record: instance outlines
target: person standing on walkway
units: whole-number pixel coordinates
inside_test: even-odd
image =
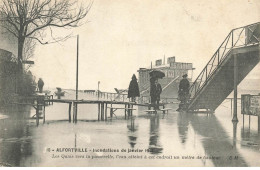
[[[155,82],[156,78],[152,77],[150,79],[150,92],[151,104],[155,104],[156,99],[155,88]]]
[[[162,90],[161,86],[158,81],[158,79],[155,79],[154,83],[155,84],[151,83],[151,93],[150,91],[151,99],[151,104],[153,104],[155,109],[159,109],[160,93],[161,95]]]
[[[136,101],[136,97],[139,97],[140,95],[139,88],[136,76],[134,75],[136,74],[133,74],[132,79],[129,85],[128,92],[128,99],[129,97],[131,102],[135,102]]]
[[[187,74],[185,74],[182,76],[183,78],[180,82],[179,86],[179,90],[181,90],[185,92],[189,92],[189,88],[190,86],[189,82],[187,78]]]
[[[43,78],[39,78],[38,83],[38,88],[40,93],[42,93],[43,90],[44,82],[42,79]]]
[[[187,78],[187,74],[184,74],[182,77],[184,78],[180,81],[178,94],[178,98],[181,102],[178,109],[177,110],[177,111],[183,108],[187,102],[189,98],[189,90],[190,84]]]

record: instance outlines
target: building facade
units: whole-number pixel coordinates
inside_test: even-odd
[[[162,59],[156,60],[154,65],[152,65],[152,63],[150,68],[141,68],[138,70],[139,76],[139,86],[140,92],[142,96],[149,96],[150,83],[150,79],[149,72],[155,69],[155,70],[159,70],[165,73],[165,77],[163,79],[159,79],[159,83],[160,83],[163,89],[162,96],[168,97],[175,96],[178,90],[178,85],[184,74],[188,74],[188,79],[191,83],[193,67],[192,63],[188,63],[176,62],[175,56],[171,57],[167,58],[167,63],[165,63],[165,58],[163,62]]]

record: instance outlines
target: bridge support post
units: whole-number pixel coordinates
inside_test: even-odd
[[[75,111],[76,109],[75,119],[75,123],[77,123],[77,118],[78,110],[78,106],[76,102],[75,107],[76,107]]]
[[[125,115],[125,121],[127,117],[127,104],[125,104],[125,111],[124,109]]]
[[[98,122],[100,119],[100,103],[98,103]]]
[[[233,117],[232,122],[238,122],[237,113],[237,91],[238,75],[238,71],[237,58],[237,54],[234,54],[234,104]]]
[[[105,121],[107,121],[107,103],[105,103]]]
[[[75,102],[73,102],[73,123],[77,123],[77,103]]]
[[[43,124],[45,124],[45,101],[43,101]]]
[[[69,105],[69,111],[68,109],[69,115],[69,121],[71,124],[71,108],[72,102],[70,102]]]
[[[101,121],[104,121],[104,103],[102,101],[101,106]],[[102,95],[101,94],[101,96],[102,96]]]
[[[233,147],[236,148],[236,144],[237,130],[237,125],[238,121],[233,121]]]
[[[39,108],[40,110],[39,105],[39,98],[37,98],[37,102],[36,111],[36,124],[38,128],[39,122]]]
[[[260,116],[258,116],[258,134],[260,134]]]
[[[128,120],[130,116],[130,105],[129,103],[127,107],[128,109],[127,113],[128,115]]]
[[[163,109],[165,109],[165,105],[163,103]],[[165,110],[163,110],[163,114],[165,114]]]

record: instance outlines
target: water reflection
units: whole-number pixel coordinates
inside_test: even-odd
[[[7,107],[0,111],[6,113],[9,115],[9,119],[1,119],[0,122],[0,163],[4,165],[5,166],[25,166],[21,163],[21,159],[32,155],[32,135],[28,124],[27,123],[27,118],[29,117],[30,113],[30,107],[22,106],[17,106]]]
[[[160,136],[159,131],[160,119],[159,114],[154,114],[156,115],[151,115],[150,118],[150,134],[149,145],[149,149],[152,154],[155,154],[162,153],[163,148],[162,147],[160,144],[159,138]]]
[[[188,116],[190,116],[186,113],[178,113],[177,121],[178,129],[179,137],[181,141],[182,144],[186,144],[185,143],[187,139],[188,128],[189,122]]]
[[[164,153],[159,155],[198,155],[212,157],[219,157],[222,159],[203,159],[197,162],[189,160],[177,160],[179,166],[184,166],[188,163],[194,163],[190,166],[213,166],[212,163],[216,166],[247,166],[247,164],[239,152],[244,153],[245,156],[257,157],[260,153],[248,152],[249,148],[254,151],[259,150],[260,136],[253,125],[250,129],[241,130],[241,148],[235,146],[240,143],[240,134],[237,135],[237,127],[240,124],[233,124],[233,134],[230,120],[226,125],[226,120],[224,113],[218,113],[217,118],[213,115],[208,116],[192,114],[172,112],[165,116],[162,114],[142,114],[138,113],[139,117],[130,117],[127,121],[123,119],[115,119],[113,121],[101,122],[83,121],[77,124],[70,124],[66,121],[57,121],[64,113],[67,117],[67,109],[62,105],[56,105],[48,107],[48,122],[55,122],[53,123],[40,124],[37,128],[34,120],[28,121],[30,114],[30,108],[18,106],[9,108],[0,112],[9,115],[9,118],[0,120],[0,164],[5,163],[5,166],[46,166],[50,165],[57,166],[86,166],[91,165],[95,166],[106,165],[110,166],[129,165],[141,165],[154,166],[163,164],[163,160],[148,160],[145,165],[143,160],[119,160],[112,161],[101,159],[97,161],[88,160],[84,159],[80,160],[66,161],[54,160],[48,157],[48,153],[44,153],[45,148],[66,147],[77,147],[106,148],[115,147],[120,149],[129,147],[137,149],[149,148],[150,152],[144,155]],[[166,165],[176,166],[172,160],[164,160]],[[96,111],[89,109],[88,111],[96,118]],[[34,108],[31,112],[35,113]],[[99,155],[94,152],[93,155]],[[225,129],[221,126],[226,126]]]
[[[258,150],[259,152],[260,148],[260,138],[259,129],[258,131],[254,130],[250,130],[249,128],[241,128],[241,147],[243,147],[248,148],[254,150]]]
[[[127,123],[128,133],[127,131],[128,139],[128,143],[130,144],[131,148],[134,148],[136,144],[137,140],[137,135],[138,125],[136,121],[136,117],[135,116],[131,116]]]

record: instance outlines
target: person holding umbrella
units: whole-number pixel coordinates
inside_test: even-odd
[[[153,100],[151,99],[152,100],[152,104],[155,104],[155,110],[158,109],[159,109],[160,93],[161,95],[162,89],[162,88],[158,81],[158,79],[155,79],[154,89],[153,98],[152,96]]]
[[[129,97],[131,101],[134,102],[135,102],[137,96],[138,97],[140,96],[139,87],[137,81],[137,79],[135,75],[136,74],[133,74],[132,79],[129,85],[128,92],[128,99]]]
[[[156,105],[154,106],[155,110],[158,109],[159,109],[160,93],[161,95],[162,89],[162,88],[158,81],[158,78],[162,78],[166,75],[161,71],[157,70],[154,70],[149,73],[151,78],[150,79],[150,92],[151,100],[151,104]]]

